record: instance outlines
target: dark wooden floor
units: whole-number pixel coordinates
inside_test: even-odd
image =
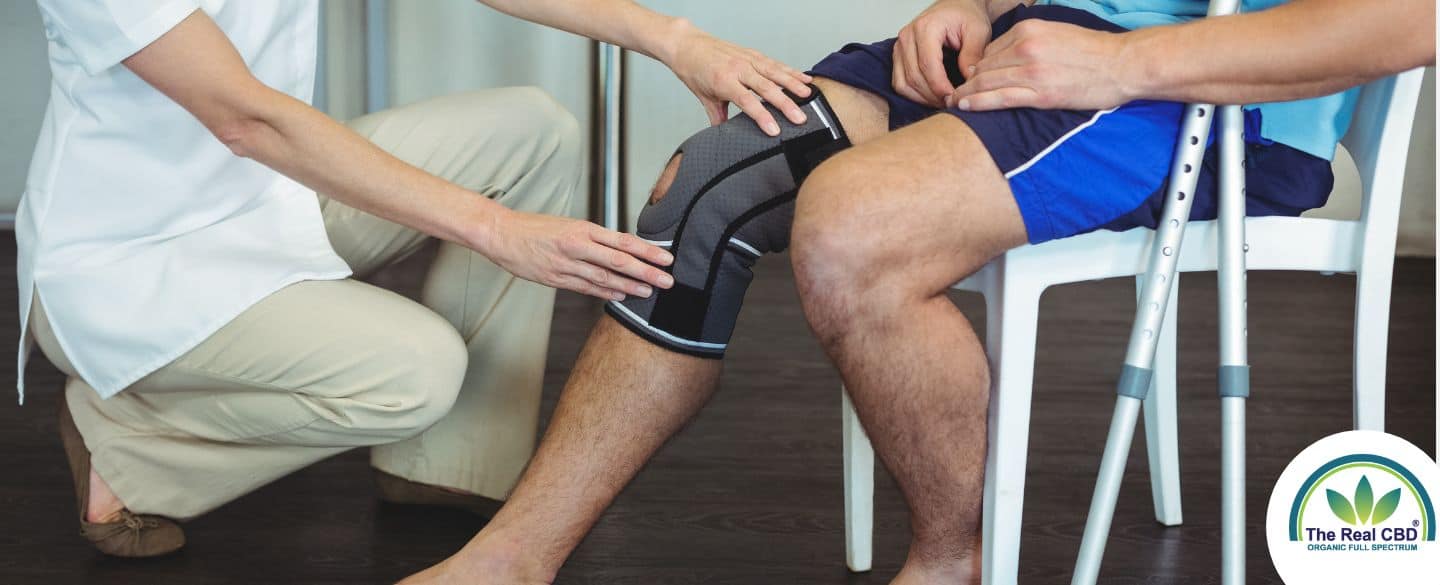
[[[564,568],[559,583],[863,584],[887,582],[903,559],[908,536],[904,508],[892,481],[881,472],[876,491],[876,569],[868,575],[849,575],[844,567],[838,379],[806,332],[785,261],[771,258],[762,266],[738,331],[719,395],[707,409],[628,489]],[[76,537],[72,493],[53,422],[60,377],[51,366],[39,360],[30,367],[31,398],[23,408],[0,399],[0,585],[95,583],[120,584],[387,584],[451,553],[482,525],[468,514],[377,505],[362,453],[351,453],[311,467],[187,525],[191,545],[176,557],[138,562],[102,558]],[[1022,583],[1065,583],[1074,560],[1133,307],[1130,280],[1058,287],[1043,298],[1022,554]],[[1250,411],[1250,583],[1277,583],[1259,525],[1270,488],[1288,459],[1311,441],[1349,427],[1352,277],[1257,272],[1251,280],[1251,349],[1255,394]],[[1213,276],[1195,275],[1182,279],[1181,340],[1182,460],[1186,524],[1166,529],[1153,522],[1142,447],[1137,440],[1101,582],[1119,584],[1184,585],[1218,583],[1218,419],[1215,389],[1215,281]],[[1435,261],[1403,260],[1397,263],[1389,362],[1388,429],[1431,451],[1435,424]],[[546,383],[546,418],[597,309],[576,296],[561,295]],[[419,263],[411,261],[381,279],[408,291]],[[17,329],[13,311],[0,311],[0,337],[7,348]],[[983,306],[978,296],[956,297],[982,328]],[[0,272],[9,273],[14,241],[0,242]],[[0,306],[15,307],[15,290],[0,290]]]

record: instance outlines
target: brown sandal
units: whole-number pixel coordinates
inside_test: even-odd
[[[102,523],[86,522],[86,513],[89,491],[90,455],[74,422],[63,394],[60,400],[59,430],[72,474],[77,498],[81,535],[104,554],[121,557],[154,557],[171,553],[183,547],[185,540],[183,530],[172,520],[158,516],[136,514],[123,508],[117,521]]]

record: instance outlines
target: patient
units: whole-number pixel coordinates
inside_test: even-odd
[[[793,244],[792,259],[807,320],[841,373],[878,456],[898,483],[910,508],[913,540],[897,584],[979,582],[981,491],[985,466],[989,365],[970,325],[944,292],[1006,249],[1096,230],[1153,226],[1158,217],[1184,101],[1259,103],[1310,98],[1246,111],[1248,213],[1293,215],[1323,205],[1331,188],[1330,162],[1355,94],[1332,92],[1433,60],[1433,3],[1417,1],[1376,4],[1343,0],[1302,2],[1244,16],[1185,23],[1204,12],[1204,2],[1173,2],[1171,12],[1124,12],[1092,0],[1059,0],[1034,7],[1011,1],[944,0],[928,10],[890,41],[845,47],[813,67],[816,90],[801,102],[809,119],[771,138],[742,116],[688,139],[663,172],[638,223],[638,235],[673,251],[675,288],[609,304],[577,363],[537,454],[503,510],[462,552],[406,582],[548,583],[616,494],[711,396],[754,261]],[[1215,217],[1214,148],[1207,155],[1193,207],[1195,217]],[[1180,63],[1175,56],[1205,51],[1211,58]],[[1414,31],[1397,35],[1393,26],[1415,22]]]

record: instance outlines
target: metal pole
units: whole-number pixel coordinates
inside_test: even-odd
[[[621,122],[622,100],[623,51],[620,47],[606,43],[600,43],[598,53],[597,85],[600,102],[599,147],[599,167],[597,171],[601,192],[603,226],[613,230],[624,230],[621,215],[621,163],[622,133]]]
[[[389,107],[389,31],[388,26],[389,4],[388,0],[365,0],[365,16],[366,44],[365,48],[366,70],[366,100],[365,107],[367,112],[375,112]]]
[[[1220,109],[1220,150],[1218,283],[1219,289],[1220,355],[1218,376],[1222,418],[1222,585],[1242,585],[1245,581],[1245,410],[1249,389],[1249,371],[1247,351],[1247,302],[1246,297],[1244,135],[1243,112],[1241,106],[1227,105]]]
[[[316,70],[311,101],[313,107],[330,114],[328,79],[328,33],[326,9],[326,5],[322,2],[317,9],[317,31]]]

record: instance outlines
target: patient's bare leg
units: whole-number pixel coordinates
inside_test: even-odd
[[[1007,182],[976,134],[957,116],[937,115],[840,154],[815,169],[801,189],[793,227],[791,255],[802,305],[813,329],[839,370],[877,454],[896,480],[911,510],[912,543],[905,567],[892,585],[970,584],[980,582],[981,506],[986,449],[989,370],[985,353],[969,322],[946,296],[948,288],[1002,252],[1026,242],[1026,229]]]
[[[714,391],[721,362],[679,354],[654,346],[606,315],[596,326],[574,369],[538,451],[502,510],[461,552],[404,583],[550,583],[565,560],[620,491],[661,446],[694,415]],[[869,94],[825,80],[817,81],[855,144],[885,133],[888,113],[884,102]],[[663,197],[678,167],[678,157],[669,164],[657,184],[653,197]]]

